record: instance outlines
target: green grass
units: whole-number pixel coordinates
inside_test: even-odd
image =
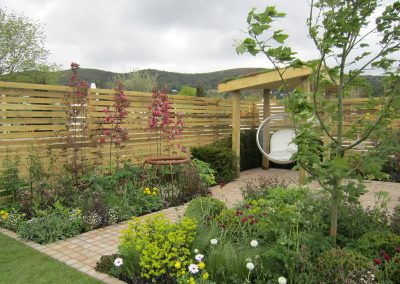
[[[90,283],[101,283],[101,282],[74,269],[63,263],[35,250],[19,242],[0,233],[0,284],[11,283],[15,284],[22,283],[28,283],[32,284],[39,283]]]

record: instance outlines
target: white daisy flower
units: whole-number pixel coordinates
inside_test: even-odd
[[[114,265],[117,267],[121,266],[123,263],[123,259],[121,258],[116,258],[114,261]]]
[[[195,259],[199,262],[201,262],[204,257],[205,256],[201,254],[197,254],[195,257]]]
[[[199,272],[199,268],[198,265],[194,264],[190,264],[188,267],[189,272],[193,274],[195,274]]]
[[[251,271],[252,269],[253,271],[255,267],[253,263],[250,262],[246,264],[246,268]]]
[[[210,242],[212,245],[216,245],[218,242],[218,240],[216,239],[211,239]]]
[[[287,279],[284,277],[282,276],[278,278],[278,283],[281,284],[286,284],[287,283]]]
[[[198,249],[194,249],[194,253],[197,254],[199,253],[199,250]]]
[[[251,246],[253,247],[257,247],[258,245],[258,241],[256,240],[252,240],[250,243]]]

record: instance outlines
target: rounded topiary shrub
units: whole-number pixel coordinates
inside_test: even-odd
[[[232,149],[222,147],[218,147],[211,145],[206,146],[192,147],[191,150],[192,158],[196,158],[209,164],[212,169],[216,171],[216,181],[219,183],[226,183],[231,181],[235,179],[238,175],[238,168],[236,163],[238,159]]]
[[[334,284],[341,283],[374,283],[376,269],[373,265],[371,260],[359,253],[351,250],[335,248],[321,254],[316,261],[315,272],[317,275],[320,283],[330,283]]]
[[[185,212],[185,216],[191,218],[196,219],[199,223],[208,222],[215,218],[222,210],[226,209],[226,205],[221,201],[215,198],[208,196],[210,197],[200,197],[193,200],[189,203]]]

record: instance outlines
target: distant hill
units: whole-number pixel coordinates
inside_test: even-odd
[[[206,73],[190,73],[192,74],[162,71],[153,69],[145,69],[136,72],[147,72],[152,75],[156,75],[159,87],[171,90],[173,89],[180,90],[181,86],[186,85],[196,88],[197,87],[203,88],[204,90],[217,89],[218,83],[237,77],[260,72],[268,70],[263,68],[238,68]],[[11,81],[31,83],[68,85],[71,73],[70,69],[56,72],[22,72],[9,75],[0,76],[0,80],[5,81]],[[124,74],[95,69],[81,68],[79,71],[79,79],[96,83],[97,88],[109,88],[111,83],[115,80],[116,75],[122,75]],[[381,77],[377,76],[365,76],[371,84],[375,94],[382,94],[383,88],[381,81]]]
[[[218,83],[226,78],[236,77],[250,73],[258,72],[264,70],[263,68],[239,68],[235,69],[232,69],[206,73],[197,73],[189,74],[163,71],[152,69],[139,70],[138,72],[147,72],[152,75],[157,75],[157,80],[160,87],[164,87],[170,90],[175,89],[179,90],[182,85],[188,85],[194,87],[201,87],[205,89],[217,89]],[[23,72],[1,76],[0,80],[7,81],[14,81],[31,83],[52,84],[68,85],[71,72],[70,70],[62,70],[64,71],[52,72],[50,74],[43,72]],[[81,68],[79,71],[79,79],[94,82],[98,88],[105,88],[109,87],[109,82],[112,82],[117,74],[112,72],[95,69]]]

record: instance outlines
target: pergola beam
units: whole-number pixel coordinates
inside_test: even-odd
[[[218,86],[218,93],[232,92],[234,91],[250,89],[272,89],[270,90],[278,89],[282,84],[281,78],[277,71],[272,71],[263,73],[252,76],[242,78],[226,82],[227,83],[220,83]],[[304,67],[306,68],[289,68],[284,72],[283,77],[289,85],[289,87],[296,87],[301,85],[303,78],[307,78],[311,73],[311,69]]]

